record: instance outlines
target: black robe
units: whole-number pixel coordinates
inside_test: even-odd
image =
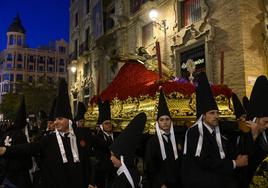
[[[104,188],[106,187],[113,182],[113,180],[116,176],[116,169],[110,159],[110,155],[111,156],[109,147],[113,142],[113,140],[111,139],[101,131],[96,135],[105,143],[105,144],[107,152],[105,152],[98,150],[95,151],[97,162],[96,167],[95,182],[97,187],[100,188]],[[116,139],[117,135],[118,134],[113,134],[114,141]]]
[[[27,155],[40,155],[41,169],[40,175],[41,177],[40,188],[74,188],[72,187],[81,188],[87,188],[90,183],[92,182],[90,170],[90,163],[89,159],[90,153],[90,147],[95,141],[88,136],[82,131],[76,130],[75,133],[77,140],[77,145],[79,154],[79,158],[80,162],[74,163],[73,158],[71,153],[70,142],[68,138],[62,137],[62,139],[66,154],[68,162],[67,163],[63,163],[59,147],[55,133],[50,134],[43,137],[39,143],[33,143],[14,146],[7,148],[5,155],[6,158],[19,157]]]
[[[33,186],[32,185],[29,172],[32,166],[32,162],[31,157],[30,155],[18,158],[14,158],[2,159],[4,164],[5,172],[5,176],[11,183],[15,185],[19,188],[30,188]],[[27,143],[27,139],[25,135],[21,129],[17,128],[13,128],[9,130],[3,135],[1,146],[2,145],[4,145],[4,139],[8,136],[12,139],[11,144],[11,145],[15,145]]]
[[[128,181],[124,173],[122,173],[114,179],[110,187],[109,185],[108,188],[132,188],[130,183]],[[132,165],[130,166],[131,165],[126,165],[133,180],[135,187],[136,188],[140,188],[139,184],[140,180],[140,177],[138,171],[136,167]]]
[[[180,138],[175,135],[176,144],[178,153],[178,159],[175,160],[171,142],[167,143],[165,139],[163,138],[164,145],[167,157],[163,162],[162,158],[159,141],[157,135],[154,135],[148,142],[147,144],[145,160],[146,168],[146,175],[147,181],[145,187],[158,188],[165,184],[168,188],[171,187],[179,187],[177,188],[181,187],[181,168],[182,146],[182,141],[178,139],[178,138]]]
[[[268,144],[264,139],[262,134],[260,134],[257,138],[255,142],[254,142],[252,137],[253,136],[249,137],[251,142],[250,141],[250,146],[248,146],[248,153],[249,157],[248,161],[248,165],[245,169],[245,172],[243,180],[244,180],[244,184],[243,188],[247,188],[252,180],[252,179],[257,168],[260,164],[265,158],[268,154]],[[268,131],[265,131],[266,136],[268,139]]]
[[[233,163],[232,159],[235,159],[236,154],[234,148],[230,145],[228,141],[225,137],[221,136],[222,145],[225,153],[225,158],[221,160],[218,146],[216,140],[205,126],[203,124],[203,143],[201,152],[199,157],[195,157],[195,155],[199,137],[199,133],[198,126],[193,127],[188,130],[187,137],[187,153],[183,156],[182,167],[182,179],[183,187],[186,188],[226,188],[226,187],[230,188],[237,187],[237,183],[235,179],[235,171],[233,167]]]

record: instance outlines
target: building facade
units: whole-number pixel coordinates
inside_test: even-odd
[[[102,0],[72,0],[70,10],[70,52],[73,56],[70,66],[76,66],[77,70],[70,83],[74,96],[73,100],[83,100],[96,94],[105,89],[112,80],[122,65],[122,64],[111,59],[137,53],[138,47],[144,47],[152,57],[156,55],[156,40],[160,45],[162,63],[174,70],[174,77],[184,77],[188,79],[187,63],[191,58],[195,65],[194,77],[201,71],[206,71],[210,81],[216,84],[226,84],[241,97],[250,94],[253,85],[257,77],[262,74],[267,75],[268,35],[268,4],[266,0],[216,0]],[[153,22],[148,13],[155,8],[158,12],[158,16]],[[79,79],[88,81],[88,93],[85,93],[85,87]]]
[[[26,33],[24,28],[18,15],[17,15],[11,24],[8,29],[7,36],[7,47],[0,54],[0,91],[1,101],[3,95],[9,92],[19,92],[19,83],[23,82],[26,83],[37,84],[46,81],[51,84],[56,83],[59,78],[63,78],[67,79],[67,65],[69,61],[68,50],[68,44],[62,39],[58,41],[52,42],[49,46],[45,46],[38,48],[28,48],[26,44]]]

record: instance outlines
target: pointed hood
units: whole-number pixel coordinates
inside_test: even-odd
[[[166,115],[170,117],[171,119],[171,117],[168,107],[165,97],[165,95],[162,88],[161,87],[160,92],[158,106],[157,121],[160,117],[161,116]]]
[[[68,88],[67,83],[64,79],[60,79],[59,83],[57,99],[55,108],[54,117],[54,118],[63,117],[72,120],[72,116],[70,104],[68,92]]]
[[[20,105],[18,109],[14,124],[14,127],[21,129],[21,128],[25,127],[27,123],[26,122],[26,112],[25,101],[24,96],[22,96]]]
[[[234,92],[232,95],[232,100],[234,108],[234,113],[236,117],[236,119],[239,119],[242,115],[246,114],[246,112],[241,103],[238,97]]]
[[[249,111],[249,100],[247,96],[244,96],[242,100],[243,106],[247,114]]]
[[[196,106],[197,118],[198,118],[203,114],[211,110],[218,110],[218,108],[215,100],[213,96],[211,88],[209,83],[205,72],[201,72],[199,75],[198,80],[198,85],[196,89]]]
[[[48,121],[54,121],[55,120],[54,115],[55,108],[57,100],[57,98],[55,97],[52,104],[49,114],[48,119]]]
[[[44,110],[40,110],[38,114],[39,118],[39,119],[44,120],[48,119],[47,118],[47,115],[45,111]]]
[[[252,120],[253,120],[254,117],[268,117],[268,107],[267,109],[268,103],[267,97],[268,95],[268,87],[267,78],[263,75],[262,75],[258,77],[253,87],[250,98],[249,103],[249,109],[248,118]]]
[[[111,113],[110,104],[108,100],[105,100],[102,104],[101,100],[98,100],[98,104],[99,114],[97,125],[98,123],[99,125],[103,123],[103,122],[107,120],[111,120]]]
[[[120,156],[124,156],[124,159],[134,159],[136,155],[136,150],[138,145],[141,140],[141,138],[145,125],[147,119],[146,114],[143,112],[133,118],[132,120],[119,136],[117,138],[110,148],[113,153],[118,157]]]
[[[86,112],[87,111],[85,106],[84,103],[80,102],[78,102],[78,106],[77,113],[74,119],[76,121],[80,121],[78,120],[84,119],[84,115]]]

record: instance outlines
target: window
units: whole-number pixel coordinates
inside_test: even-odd
[[[7,61],[12,61],[13,59],[12,54],[7,54]]]
[[[78,53],[78,42],[77,38],[74,42],[74,58],[77,59]]]
[[[86,14],[88,14],[90,9],[90,0],[86,0]]]
[[[45,58],[41,56],[37,59],[40,60],[38,62],[42,64],[45,62],[44,59]]]
[[[89,45],[89,28],[87,28],[85,32],[85,50],[88,50],[89,48],[88,49]]]
[[[39,71],[43,72],[44,71],[44,67],[43,66],[39,66],[38,69]]]
[[[29,65],[28,68],[28,70],[32,71],[33,69],[34,71],[34,66],[33,65]]]
[[[30,55],[29,57],[28,55],[28,61],[30,62],[34,62],[34,58],[35,60],[34,56]]]
[[[22,64],[17,64],[17,69],[22,69]]]
[[[19,36],[17,38],[17,45],[20,46],[22,45],[22,38],[23,37]]]
[[[14,75],[12,74],[10,74],[10,81],[14,81]]]
[[[153,38],[153,22],[150,23],[142,27],[142,41],[143,47],[146,47],[147,46],[152,42]]]
[[[131,13],[134,13],[140,9],[142,5],[148,1],[149,0],[130,0],[130,7]]]
[[[60,73],[64,72],[64,68],[60,67],[59,70],[59,72],[62,72]]]
[[[75,15],[74,26],[77,27],[78,25],[78,12],[76,12]]]
[[[201,19],[201,5],[200,0],[183,0],[185,1],[180,1],[181,13],[181,19],[182,27],[186,26],[197,21]]]
[[[113,28],[114,24],[114,21],[111,16],[115,14],[115,6],[114,2],[108,1],[106,2],[110,2],[108,3],[110,4],[106,3],[107,4],[103,3],[104,4],[103,6],[104,8],[103,17],[104,31],[108,31],[109,29]]]
[[[4,84],[3,87],[3,92],[9,92],[10,85],[8,84]]]
[[[23,75],[21,74],[17,74],[16,77],[16,81],[23,81]]]
[[[59,46],[59,52],[61,53],[65,53],[66,52],[66,48],[62,46]]]
[[[52,57],[49,57],[48,64],[53,65],[54,65],[55,61]]]
[[[33,76],[29,76],[28,79],[29,82],[33,82]]]
[[[65,64],[64,59],[61,58],[59,62],[59,66],[60,65],[64,66]]]
[[[13,45],[14,43],[14,35],[10,35],[9,40],[9,45]]]
[[[18,54],[17,57],[17,61],[23,61],[22,56],[22,54]]]
[[[53,67],[48,67],[48,72],[53,72],[53,70],[54,72]]]
[[[10,75],[8,74],[4,74],[3,77],[4,82],[5,80],[9,81]]]
[[[12,69],[12,64],[11,63],[7,63],[6,68],[8,69]]]

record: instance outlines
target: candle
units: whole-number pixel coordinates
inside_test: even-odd
[[[224,51],[221,51],[221,56],[220,63],[221,67],[220,78],[220,83],[223,84],[224,82]]]
[[[158,63],[159,78],[160,80],[162,77],[162,71],[161,58],[160,45],[158,41],[156,41],[156,52]]]

